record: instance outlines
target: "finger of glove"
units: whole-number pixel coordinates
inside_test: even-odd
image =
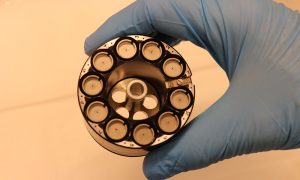
[[[92,34],[85,40],[85,52],[90,55],[94,50],[107,41],[117,37],[133,34],[139,34],[148,35],[155,34],[166,35],[173,38],[172,43],[176,40],[188,40],[208,50],[215,59],[227,73],[228,76],[231,77],[239,57],[241,48],[244,44],[244,37],[247,31],[246,27],[248,22],[246,20],[253,8],[247,11],[244,9],[251,7],[253,0],[242,1],[236,0],[210,1],[190,0],[186,1],[178,0],[141,0],[135,2],[111,17]]]
[[[202,168],[217,162],[234,156],[253,152],[264,151],[279,148],[286,140],[286,136],[277,125],[270,116],[267,116],[264,110],[261,106],[253,107],[252,100],[241,96],[237,93],[233,93],[229,92],[218,102],[202,115],[193,120],[190,124],[166,144],[150,152],[144,160],[144,174],[150,179],[165,179],[181,172]]]
[[[144,1],[136,1],[116,14],[111,17],[93,33],[88,37],[86,38],[84,46],[85,52],[89,55],[101,45],[110,40],[118,37],[127,35],[132,34],[144,34],[146,35],[154,33],[154,30],[149,21]]]
[[[153,36],[154,38],[166,43],[169,45],[174,46],[180,43],[181,40],[167,35],[161,34],[160,33],[158,34]]]
[[[111,17],[93,33],[88,37],[86,38],[84,47],[86,54],[89,55],[101,45],[108,41],[117,37],[134,34],[140,34],[153,36],[158,39],[171,45],[175,45],[180,42],[181,39],[185,39],[189,40],[188,37],[181,36],[184,28],[184,22],[177,18],[172,19],[171,17],[177,12],[175,11],[171,4],[174,2],[164,1],[160,1],[154,2],[145,0],[141,0],[135,2]],[[163,19],[166,18],[168,19],[163,24],[159,23],[156,24],[152,22],[158,22],[157,18],[158,19]],[[166,14],[160,12],[165,9]],[[170,28],[166,28],[167,25]],[[188,30],[184,30],[185,32]]]

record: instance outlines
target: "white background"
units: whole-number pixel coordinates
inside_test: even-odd
[[[92,0],[0,0],[0,84],[0,180],[33,180],[37,179],[50,180],[64,180],[68,179],[77,180],[85,179],[90,180],[108,179],[113,180],[126,179],[145,179],[142,172],[142,164],[143,158],[129,158],[115,155],[100,147],[90,136],[85,128],[76,97],[77,82],[80,70],[87,57],[83,51],[83,40],[110,16],[129,4],[133,0],[114,1]],[[243,156],[224,161],[204,169],[181,174],[170,179],[176,180],[209,179],[213,180],[240,179],[288,179],[295,180],[300,179],[300,150],[291,151],[276,151]],[[218,68],[209,55],[205,51],[185,41],[175,48],[185,57],[191,67],[197,95],[193,117],[202,112],[223,94],[228,85],[224,72]],[[300,9],[300,4],[295,0],[284,0],[286,4],[295,9]]]

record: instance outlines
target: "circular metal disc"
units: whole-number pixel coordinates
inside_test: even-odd
[[[173,137],[187,123],[191,113],[194,101],[195,90],[191,78],[192,72],[182,56],[173,48],[165,43],[150,37],[138,35],[129,36],[117,38],[107,42],[100,47],[88,58],[81,71],[78,86],[78,98],[80,107],[85,119],[86,126],[89,132],[98,143],[107,149],[118,154],[128,156],[137,156],[146,155],[148,151]]]

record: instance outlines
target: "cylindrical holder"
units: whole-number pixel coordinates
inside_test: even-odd
[[[102,146],[110,151],[120,155],[129,156],[141,156],[145,155],[152,149],[166,142],[181,130],[188,122],[194,103],[195,89],[191,79],[191,71],[184,59],[174,48],[156,39],[149,37],[137,35],[132,35],[111,40],[100,47],[90,56],[84,65],[80,74],[78,86],[78,98],[80,107],[85,120],[86,127],[94,139]]]

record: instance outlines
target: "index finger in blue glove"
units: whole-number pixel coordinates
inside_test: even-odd
[[[181,40],[188,40],[208,50],[221,67],[225,70],[229,78],[231,78],[235,68],[242,46],[244,42],[244,38],[248,21],[244,21],[245,17],[240,15],[243,14],[241,6],[249,6],[250,1],[245,1],[241,2],[237,0],[228,1],[211,1],[189,0],[185,1],[179,0],[139,0],[119,12],[111,17],[85,40],[85,52],[89,55],[101,45],[108,41],[117,37],[133,34],[138,34],[155,36],[164,41],[173,44]],[[220,11],[219,6],[226,10]],[[237,4],[233,8],[232,4]],[[241,21],[241,24],[236,23]]]
[[[155,37],[172,45],[178,42],[178,40],[186,40],[197,41],[190,35],[196,35],[190,33],[192,27],[187,24],[180,14],[177,14],[176,8],[183,7],[179,5],[177,7],[176,3],[167,1],[160,1],[156,2],[155,0],[150,1],[144,0],[140,0],[135,2],[111,17],[93,33],[85,40],[85,44],[84,46],[86,54],[89,55],[101,45],[109,40],[122,36],[133,34],[138,34],[155,36]],[[199,37],[195,39],[199,41]]]
[[[110,18],[92,34],[85,40],[84,48],[87,55],[89,55],[99,46],[107,41],[117,37],[126,35],[127,34],[138,34],[136,33],[145,34],[149,34],[153,32],[153,28],[152,28],[147,15],[145,9],[144,3],[137,1],[132,4]]]

